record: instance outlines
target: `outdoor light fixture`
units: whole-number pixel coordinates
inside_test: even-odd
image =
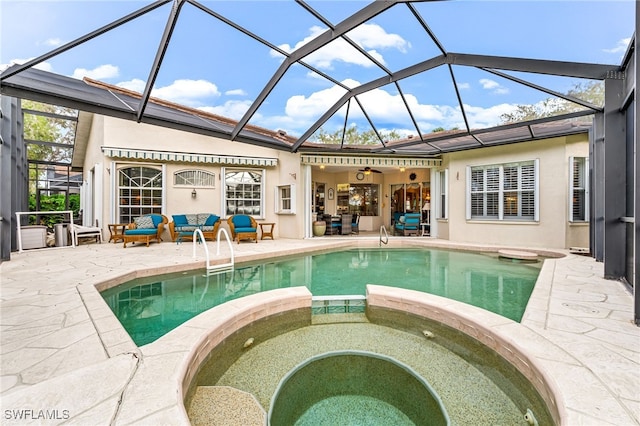
[[[194,188],[191,193],[191,197],[195,199],[197,197],[197,193],[195,189],[196,188]]]
[[[400,172],[405,172],[405,167],[400,167]]]

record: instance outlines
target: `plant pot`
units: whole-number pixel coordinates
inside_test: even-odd
[[[319,236],[323,236],[325,234],[326,228],[326,222],[324,221],[314,221],[313,224],[313,235],[317,237]]]

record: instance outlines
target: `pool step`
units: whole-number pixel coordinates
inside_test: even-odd
[[[267,413],[253,395],[235,388],[226,386],[198,386],[192,399],[188,413],[192,426],[207,425],[244,426],[265,426]]]
[[[336,314],[324,315],[312,315],[312,319],[311,321],[312,325],[332,324],[341,323],[368,323],[369,321],[364,313],[334,313]]]
[[[364,313],[366,308],[366,297],[362,295],[337,295],[333,296],[312,296],[312,312],[314,315],[321,314],[332,314],[355,313]]]

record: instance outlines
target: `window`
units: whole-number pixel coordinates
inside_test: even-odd
[[[215,174],[213,173],[201,170],[182,170],[174,173],[174,185],[177,186],[202,187],[215,187]]]
[[[225,206],[225,215],[230,216],[236,214],[245,214],[263,218],[263,194],[264,170],[249,170],[223,169],[224,183],[223,205]]]
[[[448,170],[444,170],[439,172],[438,171],[439,185],[439,200],[440,202],[438,206],[437,217],[441,219],[448,219],[447,208],[447,202],[448,174]]]
[[[119,223],[132,223],[133,219],[142,215],[154,213],[161,214],[162,210],[163,186],[162,170],[157,168],[146,166],[135,166],[122,168],[118,170],[118,201]]]
[[[379,185],[375,184],[352,184],[349,186],[348,201],[348,209],[347,213],[355,214],[356,213],[361,216],[377,216],[379,211],[378,205],[379,195]]]
[[[291,214],[295,213],[295,185],[293,184],[276,187],[276,199],[275,203],[276,209],[276,213],[283,214]]]
[[[537,202],[537,160],[529,162],[475,167],[468,167],[467,174],[468,183],[467,204],[467,219],[518,220],[537,220],[538,215]]]
[[[589,196],[588,183],[588,157],[570,157],[570,177],[569,181],[570,185],[569,198],[569,221],[577,222],[589,220],[588,201]]]

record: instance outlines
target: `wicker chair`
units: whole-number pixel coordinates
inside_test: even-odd
[[[254,239],[256,243],[258,242],[257,233],[257,223],[255,219],[249,215],[237,214],[228,218],[227,222],[232,235],[232,240],[237,240],[239,245],[240,240],[249,239]]]
[[[129,224],[123,235],[124,247],[126,248],[127,243],[141,242],[145,242],[147,247],[148,247],[151,240],[162,242],[162,234],[164,230],[164,225],[168,223],[168,220],[166,216],[159,214],[149,214],[134,219],[134,222]]]

